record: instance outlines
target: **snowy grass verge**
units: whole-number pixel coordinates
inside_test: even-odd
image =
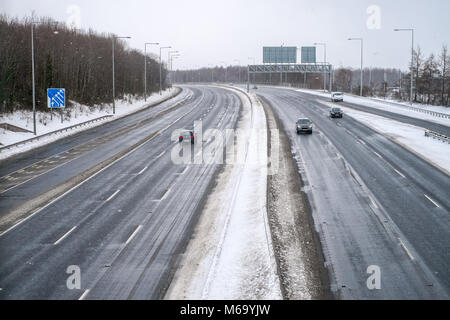
[[[162,95],[155,93],[148,97],[146,103],[143,98],[138,99],[128,95],[125,99],[116,100],[116,112],[115,116],[66,131],[57,133],[7,150],[0,151],[0,160],[50,143],[65,137],[103,124],[117,119],[138,111],[146,107],[151,104],[156,104],[176,94],[181,89],[175,88],[171,88],[162,92]],[[64,120],[61,124],[61,117],[58,111],[52,113],[36,112],[37,130],[37,137],[44,135],[50,132],[59,130],[107,115],[112,115],[112,105],[104,105],[92,107],[87,106],[74,102],[72,106],[64,111]],[[33,112],[21,110],[13,113],[0,115],[0,123],[7,123],[33,132]],[[1,147],[6,146],[35,137],[33,133],[29,132],[14,132],[0,128],[0,139]]]

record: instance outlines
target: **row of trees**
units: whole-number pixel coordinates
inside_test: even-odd
[[[441,52],[437,57],[433,54],[431,54],[426,58],[425,58],[419,46],[414,52],[413,57],[413,65],[412,70],[415,80],[415,84],[414,101],[430,104],[440,104],[449,106],[450,100],[450,56],[447,47],[443,45]]]
[[[66,100],[71,100],[88,105],[92,105],[112,102],[112,39],[110,35],[96,33],[92,30],[86,31],[70,29],[47,18],[43,18],[34,26],[35,72],[36,102],[37,110],[47,110],[46,88],[66,88]],[[0,19],[0,111],[9,112],[17,108],[32,109],[32,85],[31,76],[32,70],[31,47],[31,22],[29,18],[19,21],[3,15]],[[144,94],[144,55],[139,51],[127,48],[125,42],[116,38],[115,47],[115,72],[116,98],[128,94],[140,96]],[[154,56],[147,56],[147,93],[159,90],[159,64]],[[162,79],[165,87],[166,68],[164,66]]]
[[[419,46],[414,53],[412,70],[414,78],[414,102],[450,106],[450,58],[446,46],[443,46],[440,54],[437,58],[433,53],[425,60]],[[404,72],[399,69],[387,68],[364,68],[363,73],[363,96],[391,97],[407,101],[410,96],[410,72]],[[171,80],[179,83],[194,82],[247,82],[248,75],[246,66],[235,66],[221,67],[186,70],[177,70],[171,73]],[[250,75],[250,81],[261,84],[284,85],[314,89],[323,89],[323,74],[302,74],[272,73],[270,74],[258,74]],[[341,91],[350,93],[359,94],[361,74],[360,69],[355,69],[340,67],[333,71],[333,91]],[[329,81],[328,75],[325,75],[327,88]]]

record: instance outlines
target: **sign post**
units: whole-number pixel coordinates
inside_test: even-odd
[[[65,107],[65,89],[63,88],[48,88],[47,91],[47,102],[48,108],[55,109],[60,109],[61,119],[61,123],[63,123],[63,115],[62,111]]]

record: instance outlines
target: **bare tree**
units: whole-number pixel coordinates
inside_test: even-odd
[[[35,25],[34,40],[35,45],[36,99],[37,110],[46,111],[46,89],[50,87],[61,87],[66,88],[67,101],[71,100],[90,105],[112,102],[111,39],[109,35],[96,33],[92,30],[82,31],[68,28],[63,25],[58,25],[58,34],[54,34],[55,28],[54,21],[49,18],[40,18],[40,23]],[[31,22],[29,18],[23,20],[11,19],[4,15],[0,15],[0,101],[1,111],[7,112],[12,111],[16,108],[32,108],[31,84]],[[144,57],[141,52],[127,48],[125,42],[118,40],[116,44],[115,60],[116,64],[116,92],[118,97],[128,94],[139,96],[143,94],[143,85],[144,69],[142,65]],[[148,62],[147,74],[148,92],[156,92],[159,86],[159,64],[153,57],[149,57]],[[163,81],[165,86],[166,69],[164,66],[163,71]]]
[[[423,54],[421,50],[420,46],[418,46],[416,51],[415,49],[413,53],[413,58],[411,72],[413,72],[415,81],[415,90],[414,101],[417,101],[417,96],[419,92],[421,83],[420,85],[421,72],[423,64]]]
[[[448,55],[448,51],[447,46],[443,45],[442,48],[441,53],[439,57],[439,63],[441,79],[441,104],[444,105],[448,105],[449,103],[448,94],[446,98],[445,100],[446,85],[449,85],[446,83],[446,79],[449,75],[449,68],[448,66],[450,62],[450,56]]]

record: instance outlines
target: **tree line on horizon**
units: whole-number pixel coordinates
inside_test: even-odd
[[[414,102],[437,105],[450,106],[450,57],[446,46],[443,46],[441,52],[437,58],[433,53],[426,59],[418,46],[414,52],[412,72],[414,77],[414,93],[413,98]],[[363,68],[363,96],[391,97],[400,100],[409,101],[410,95],[410,73],[394,68]],[[246,83],[248,79],[247,66],[214,66],[216,67],[185,70],[176,70],[172,72],[171,78],[174,83],[207,82]],[[273,73],[269,74],[250,74],[250,84],[283,85],[312,89],[323,89],[323,75],[310,73],[305,74],[297,73]],[[340,91],[360,95],[360,80],[361,70],[345,67],[338,67],[333,72],[333,91]],[[327,74],[326,83],[328,89],[329,83],[329,78]]]
[[[72,101],[90,106],[112,102],[112,35],[101,34],[91,30],[86,31],[69,28],[62,24],[56,24],[51,18],[41,18],[34,28],[35,85],[36,91],[36,110],[47,111],[47,88],[66,88],[66,105]],[[31,18],[26,18],[20,21],[16,19],[11,19],[4,15],[0,15],[0,112],[11,112],[18,109],[32,109],[32,70],[31,37]],[[116,99],[127,95],[142,96],[144,92],[144,54],[137,50],[128,48],[125,41],[115,39],[115,83]],[[154,55],[147,55],[147,93],[150,94],[159,90],[159,63]],[[166,68],[163,64],[162,78],[164,89],[166,86]]]

